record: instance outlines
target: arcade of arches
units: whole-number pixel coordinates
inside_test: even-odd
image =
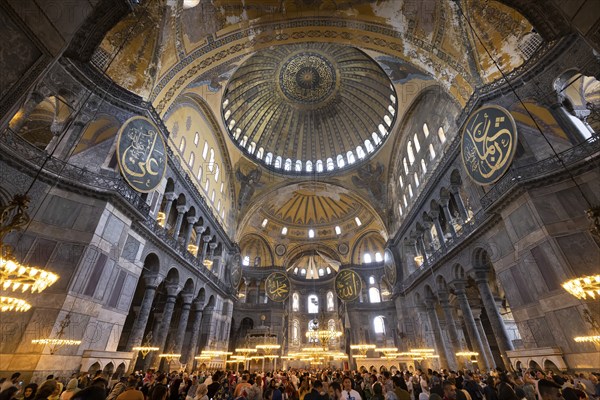
[[[26,300],[32,307],[22,312],[1,309],[0,374],[19,371],[36,379],[49,375],[101,369],[116,376],[134,368],[224,368],[224,357],[195,359],[204,350],[230,351],[267,342],[282,346],[270,355],[287,356],[317,343],[310,330],[341,331],[327,343],[331,349],[351,355],[353,343],[397,349],[397,357],[371,350],[359,357],[331,362],[341,367],[519,368],[530,365],[565,370],[586,370],[599,367],[600,342],[575,342],[574,337],[600,335],[600,305],[596,299],[577,299],[560,286],[566,280],[600,273],[600,239],[585,211],[600,206],[600,16],[594,1],[462,0],[395,1],[109,0],[52,3],[0,0],[0,203],[4,208],[16,194],[29,195],[29,221],[2,238],[3,251],[10,245],[18,262],[56,273],[60,278],[40,294],[3,287],[1,294]],[[504,107],[515,121],[519,137],[510,170],[494,183],[479,186],[469,177],[461,158],[461,137],[468,115],[486,104]],[[122,176],[117,142],[124,123],[134,116],[150,119],[164,139],[167,158],[164,176],[152,190],[138,193]],[[353,300],[341,301],[335,278],[350,268],[362,281]],[[249,369],[304,366],[307,361],[292,357],[248,362]],[[285,286],[281,302],[273,294],[268,277],[277,271]],[[416,348],[432,348],[436,357],[415,360],[405,354]],[[77,345],[32,344],[38,338],[77,340]],[[142,346],[157,347],[146,355],[132,349]],[[477,352],[477,356],[456,356],[463,351]]]

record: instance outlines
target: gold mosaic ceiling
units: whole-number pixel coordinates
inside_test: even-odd
[[[241,150],[266,166],[295,174],[324,172],[347,167],[365,158],[383,144],[394,122],[397,111],[397,101],[394,87],[386,74],[374,60],[357,48],[329,43],[306,43],[278,46],[258,51],[244,62],[233,75],[223,95],[222,112],[229,134]]]

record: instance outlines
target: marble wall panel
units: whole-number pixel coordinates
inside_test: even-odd
[[[508,217],[508,218],[513,228],[519,239],[521,239],[530,233],[534,231],[537,227],[530,210],[527,204],[523,204],[512,213]]]
[[[600,250],[587,232],[579,232],[564,236],[555,238],[559,246],[569,263],[573,272],[576,276],[585,275],[597,274],[600,263]]]

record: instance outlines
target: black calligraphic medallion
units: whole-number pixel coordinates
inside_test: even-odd
[[[512,115],[504,108],[497,106],[489,105],[481,108],[471,115],[464,127],[461,143],[463,165],[467,173],[473,181],[480,185],[488,185],[497,181],[509,168],[513,160],[517,145],[517,129]]]
[[[237,288],[238,288],[241,282],[242,276],[242,272],[240,263],[240,259],[239,255],[234,258],[231,271],[230,280],[232,287]]]
[[[165,143],[159,130],[151,121],[144,117],[136,116],[126,121],[118,132],[117,141],[117,159],[121,173],[130,186],[136,191],[145,193],[154,190],[161,181],[165,173],[167,162],[167,155]]]
[[[278,302],[283,302],[288,298],[290,290],[290,282],[286,274],[279,272],[272,272],[267,278],[265,284],[265,288],[266,294],[271,301]]]
[[[359,297],[362,287],[362,281],[360,277],[354,270],[348,269],[342,269],[337,275],[335,279],[335,290],[338,297],[343,301],[352,301]]]
[[[387,280],[389,284],[393,286],[396,282],[397,276],[397,271],[392,252],[388,249],[386,249],[384,255],[384,273]]]

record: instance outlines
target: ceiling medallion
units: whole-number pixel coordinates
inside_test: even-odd
[[[313,52],[302,52],[291,55],[283,64],[279,73],[279,85],[282,92],[289,100],[302,104],[316,104],[325,101],[331,96],[335,89],[337,75],[332,61],[327,59],[324,55]]]

